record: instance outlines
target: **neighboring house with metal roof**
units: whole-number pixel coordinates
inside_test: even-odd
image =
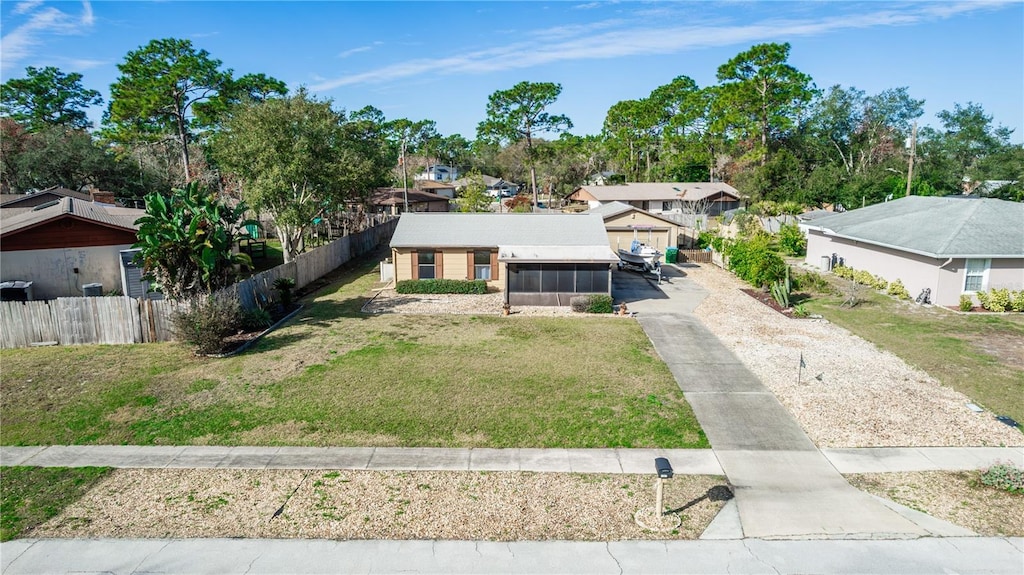
[[[899,279],[914,297],[926,288],[931,290],[931,301],[937,305],[956,306],[962,293],[973,297],[976,292],[997,288],[1024,289],[1024,204],[994,199],[953,198],[910,196],[884,203],[816,218],[800,225],[808,231],[807,264],[826,266],[825,260],[835,254],[844,260],[846,266],[867,271],[891,281]]]
[[[406,213],[402,215],[390,243],[397,281],[440,278],[464,280],[481,279],[504,292],[504,301],[512,305],[569,305],[569,299],[575,295],[596,293],[611,295],[611,265],[619,260],[610,248],[601,216],[594,214],[569,214],[467,213],[435,214]]]
[[[20,194],[11,199],[6,198],[0,205],[0,209],[25,208],[31,208],[68,197],[87,202],[93,201],[93,198],[88,193],[80,192],[60,187],[55,186],[29,194]]]
[[[129,249],[137,241],[135,221],[146,213],[142,210],[102,205],[65,195],[49,205],[43,204],[30,211],[9,215],[6,210],[0,210],[0,281],[32,281],[36,300],[83,295],[82,285],[100,283],[107,292],[122,286],[119,251]]]
[[[670,219],[621,202],[611,202],[591,209],[586,213],[597,214],[602,217],[611,249],[622,249],[629,250],[634,239],[663,252],[668,247],[677,247],[680,242],[680,224]]]
[[[586,202],[593,208],[612,202],[622,202],[652,213],[691,213],[706,210],[707,215],[715,216],[726,210],[739,208],[740,196],[738,190],[723,182],[703,183],[685,182],[669,182],[667,183],[630,183],[619,185],[586,185],[578,188],[566,199],[576,202]]]

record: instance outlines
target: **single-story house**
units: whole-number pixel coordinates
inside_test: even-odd
[[[890,281],[899,279],[913,297],[930,288],[932,302],[938,305],[956,306],[962,294],[970,295],[995,288],[1024,289],[1024,204],[995,199],[910,196],[887,202],[818,218],[800,224],[808,233],[807,264],[824,266],[834,253],[848,267],[869,272]]]
[[[574,202],[587,202],[592,209],[611,202],[622,202],[655,214],[668,213],[692,213],[696,211],[712,216],[718,215],[724,211],[737,208],[740,204],[740,194],[735,188],[723,182],[703,183],[681,182],[667,183],[629,183],[620,185],[582,186],[576,189],[567,199]]]
[[[485,185],[488,195],[496,198],[503,197],[510,197],[518,194],[520,189],[518,185],[507,181],[503,179],[487,175],[480,175]],[[457,190],[461,190],[467,186],[469,182],[469,178],[462,178],[453,182]]]
[[[454,184],[446,182],[442,182],[430,180],[416,180],[414,186],[417,190],[431,193],[451,199],[454,199],[456,188]]]
[[[376,213],[385,213],[396,215],[404,212],[406,203],[408,201],[408,212],[449,212],[449,198],[434,193],[412,189],[405,190],[398,188],[378,189],[371,197],[370,202],[371,210]]]
[[[129,249],[137,241],[135,221],[146,213],[142,210],[105,205],[65,196],[49,205],[43,204],[32,210],[8,216],[0,209],[0,281],[33,281],[34,299],[48,299],[83,295],[83,286],[87,284],[101,284],[104,292],[122,287],[120,251]]]
[[[38,206],[57,201],[67,197],[86,202],[95,201],[89,193],[80,192],[61,187],[55,186],[28,194],[21,194],[10,196],[5,195],[4,200],[0,205],[0,210],[4,210],[6,216],[29,211]]]
[[[512,305],[568,305],[571,297],[582,294],[611,294],[611,265],[619,259],[609,248],[602,218],[596,214],[463,213],[440,214],[407,213],[402,215],[390,243],[397,281],[439,278],[458,279],[481,279],[504,292],[504,301]]]
[[[634,239],[661,251],[668,247],[675,247],[679,244],[680,224],[670,219],[621,202],[612,202],[590,209],[587,213],[600,215],[603,219],[610,246],[613,250],[622,249],[629,250]]]

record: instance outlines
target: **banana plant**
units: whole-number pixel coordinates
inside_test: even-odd
[[[138,219],[137,243],[133,246],[142,250],[135,260],[143,266],[144,277],[171,299],[186,299],[199,295],[210,294],[236,281],[239,265],[251,269],[252,263],[249,255],[233,252],[235,238],[244,226],[254,222],[244,219],[247,208],[243,201],[233,207],[217,200],[215,196],[197,182],[191,182],[184,188],[172,190],[169,196],[156,192],[146,195],[146,215]]]

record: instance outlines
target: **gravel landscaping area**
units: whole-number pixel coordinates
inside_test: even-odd
[[[634,522],[634,513],[654,505],[653,475],[598,475],[514,472],[403,472],[300,470],[158,470],[130,469],[114,471],[81,499],[27,536],[34,537],[196,538],[201,537],[361,539],[546,540],[692,539],[699,536],[724,504],[719,497],[706,495],[722,493],[723,478],[706,476],[678,476],[665,484],[665,504],[683,519],[677,530],[665,533],[645,531]]]
[[[379,291],[378,295],[364,305],[362,311],[366,313],[436,314],[501,315],[503,303],[502,293],[497,292],[480,295],[454,294],[399,294],[391,287]],[[511,311],[512,315],[559,317],[567,316],[584,317],[588,314],[573,313],[568,306],[557,307],[549,306],[514,306]]]
[[[970,401],[965,395],[943,386],[927,374],[906,364],[903,360],[823,319],[791,319],[769,308],[739,290],[748,287],[731,274],[712,265],[685,268],[687,276],[710,292],[694,313],[780,399],[819,447],[938,446],[1024,446],[1024,434],[995,420],[991,412],[974,413],[965,406]],[[806,365],[801,382],[797,381],[801,352]]]
[[[905,472],[903,473],[863,474],[845,476],[847,480],[858,488],[971,530],[983,536],[1024,537],[1024,494],[1015,494],[981,485],[978,472]]]

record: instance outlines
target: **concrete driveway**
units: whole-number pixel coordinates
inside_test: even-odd
[[[789,412],[752,372],[692,314],[708,293],[686,276],[686,266],[664,265],[661,284],[654,277],[626,271],[613,271],[613,296],[617,303],[625,301],[673,374],[703,428],[734,491],[741,532],[733,536],[768,538],[901,538],[934,535],[966,535],[966,530],[921,514],[910,515],[894,509],[875,498],[852,487],[813,444]]]

